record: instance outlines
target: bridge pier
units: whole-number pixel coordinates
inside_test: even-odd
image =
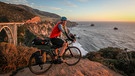
[[[8,41],[7,39],[8,43],[13,43],[11,44],[17,45],[17,26],[19,25],[23,25],[25,23],[0,23],[0,33],[3,29],[5,31],[7,35],[7,36]]]
[[[12,27],[16,30],[13,31],[14,35],[14,39],[12,40],[14,40],[14,44],[17,45],[17,25],[16,24]]]

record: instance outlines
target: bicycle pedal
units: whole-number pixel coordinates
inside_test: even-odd
[[[64,62],[64,60],[59,58],[57,60],[58,64],[60,64]]]
[[[58,64],[58,61],[57,60],[53,60],[54,65],[55,64]]]
[[[59,61],[58,59],[54,60],[53,61],[54,64],[59,64],[63,63],[63,61]]]
[[[57,56],[57,54],[53,54],[53,56]]]

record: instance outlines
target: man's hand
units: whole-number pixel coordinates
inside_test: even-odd
[[[75,40],[74,38],[73,43],[75,43],[76,39]]]

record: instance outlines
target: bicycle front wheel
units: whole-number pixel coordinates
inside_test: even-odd
[[[66,64],[70,66],[77,64],[80,60],[82,56],[81,53],[80,49],[74,46],[70,46],[72,47],[68,47],[65,51],[63,55],[63,59],[64,59]]]
[[[50,69],[52,65],[52,57],[50,53],[48,52],[44,52],[42,56],[38,50],[37,52],[33,53],[29,60],[29,64],[28,65],[31,72],[38,75],[44,73]]]

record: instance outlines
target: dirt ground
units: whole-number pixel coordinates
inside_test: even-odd
[[[30,68],[25,68],[19,71],[14,75],[12,76],[123,76],[121,75],[118,73],[117,73],[103,65],[97,62],[94,62],[87,59],[81,59],[81,61],[77,64],[73,66],[69,66],[64,63],[60,64],[55,64],[50,68],[52,69],[50,69],[45,73],[41,75],[36,75],[32,73],[29,69]],[[0,75],[1,76],[9,76],[13,73],[7,73],[9,74],[4,74]]]

